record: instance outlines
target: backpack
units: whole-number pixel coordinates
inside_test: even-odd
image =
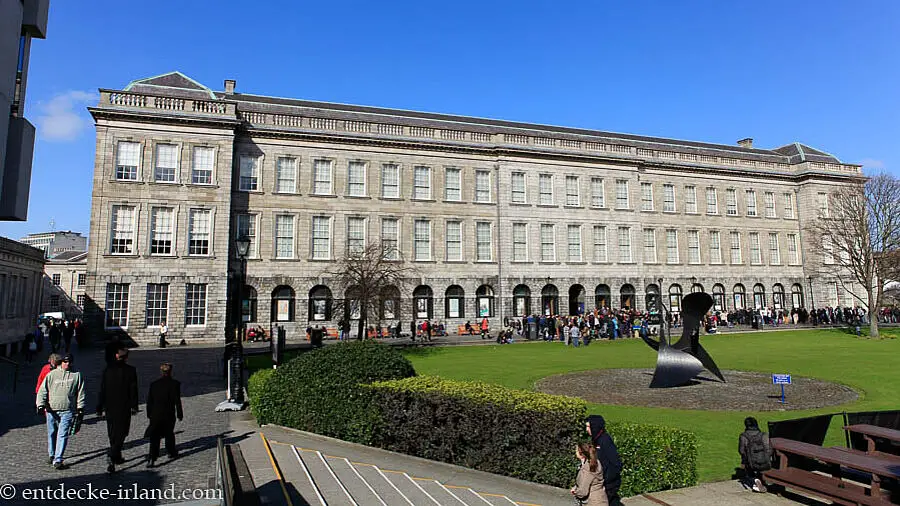
[[[766,435],[760,431],[746,433],[747,445],[747,460],[752,471],[763,471],[771,469],[771,460],[768,442]]]

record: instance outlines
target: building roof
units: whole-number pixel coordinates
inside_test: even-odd
[[[208,88],[178,71],[174,71],[165,74],[137,80],[130,82],[122,91],[152,92],[159,92],[167,89],[170,91],[178,91],[177,95],[181,96],[212,99],[216,98],[215,94]]]
[[[48,263],[76,263],[85,261],[87,253],[86,251],[76,251],[64,251],[59,253],[48,259]]]

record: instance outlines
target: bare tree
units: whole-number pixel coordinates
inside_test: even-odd
[[[373,316],[380,322],[388,310],[393,312],[393,318],[399,318],[400,294],[403,293],[406,278],[414,271],[401,257],[397,249],[387,249],[379,243],[372,243],[361,249],[349,252],[335,263],[327,275],[334,280],[335,288],[345,294],[342,302],[336,306],[337,313],[347,321],[358,317],[358,338],[362,340],[366,333],[368,322]]]
[[[900,180],[887,174],[878,174],[865,181],[830,194],[815,219],[808,224],[807,231],[816,241],[820,241],[818,252],[807,259],[811,267],[823,276],[832,277],[867,310],[870,323],[870,336],[879,337],[877,313],[882,304],[885,287],[898,278],[900,263]],[[858,294],[847,287],[848,283],[858,284],[864,293]]]

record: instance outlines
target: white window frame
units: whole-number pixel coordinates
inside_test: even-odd
[[[723,261],[721,245],[721,233],[717,230],[709,230],[710,250],[710,264],[718,265],[723,264]]]
[[[333,216],[323,215],[315,215],[311,217],[310,240],[310,259],[318,261],[321,260],[331,260],[333,247]],[[316,237],[316,224],[318,220],[323,220],[327,225],[327,238]],[[326,241],[326,246],[324,249],[324,256],[316,256],[322,252],[316,250],[316,241],[322,241]]]
[[[738,216],[738,206],[737,202],[736,189],[732,188],[728,188],[726,191],[726,216]]]
[[[432,236],[432,222],[428,219],[416,219],[413,223],[413,261],[420,262],[429,262],[433,259]],[[417,228],[423,223],[428,236],[421,239],[417,236]]]
[[[451,202],[462,202],[462,169],[457,167],[445,167],[444,176],[444,200]]]
[[[494,260],[493,255],[493,222],[477,221],[475,224],[475,262],[491,262]],[[482,233],[486,225],[489,238],[486,245],[480,240],[480,228]],[[487,258],[483,256],[485,246],[487,249]]]
[[[542,223],[539,230],[540,236],[540,256],[541,262],[556,262],[556,238],[555,225],[553,224]]]
[[[685,213],[690,214],[697,214],[698,212],[697,199],[696,186],[692,185],[688,185],[684,187],[685,203]]]
[[[760,237],[758,232],[749,232],[748,236],[750,251],[750,265],[763,265],[763,259],[761,249],[761,244]]]
[[[128,329],[130,314],[129,307],[131,299],[130,294],[130,283],[107,283],[105,288],[105,299],[104,328],[110,329],[111,328],[115,329],[119,328],[124,329]],[[124,294],[124,298],[118,299],[117,307],[111,307],[110,294],[110,287],[124,287],[124,291],[117,291],[112,294]],[[124,317],[124,324],[121,323],[122,318],[116,318],[117,324],[110,324],[110,318],[109,316],[111,312],[120,312]],[[11,298],[10,303],[10,307],[15,307],[15,300]]]
[[[154,162],[153,180],[155,183],[170,184],[177,184],[179,181],[179,171],[181,155],[181,144],[165,142],[160,142],[155,144],[154,149]],[[174,155],[174,160],[165,160],[172,166],[163,166],[160,153],[161,147],[171,148]],[[160,179],[160,169],[172,171],[172,180]]]
[[[478,203],[489,203],[493,202],[492,195],[492,175],[490,170],[482,169],[475,169],[475,186],[474,201]],[[487,175],[487,181],[485,184],[484,182],[483,176]]]
[[[512,224],[513,262],[527,262],[529,257],[528,250],[528,223],[517,222]]]
[[[399,218],[393,217],[383,217],[381,221],[381,241],[383,252],[382,258],[386,260],[398,261],[401,257],[400,252],[401,251],[400,238],[401,223]],[[385,224],[388,222],[393,222],[394,226],[395,238],[386,239],[386,231]],[[394,249],[383,249],[388,240],[396,243]]]
[[[146,287],[145,308],[145,325],[148,327],[158,327],[164,321],[168,322],[169,304],[170,295],[169,293],[170,283],[147,283]],[[157,288],[157,291],[151,291],[151,287]],[[164,297],[160,296],[164,290]]]
[[[334,195],[334,160],[321,158],[313,159],[311,179],[311,195]],[[323,175],[327,175],[327,179],[323,177]]]
[[[259,254],[259,243],[258,239],[259,221],[259,214],[253,213],[240,213],[236,215],[235,222],[235,239],[239,238],[242,233],[242,221],[246,221],[247,225],[247,236],[250,240],[250,247],[248,251],[248,258],[258,258]]]
[[[623,226],[619,226],[617,229],[618,245],[618,262],[624,264],[629,264],[634,262],[633,257],[631,234],[631,227]]]
[[[787,237],[788,237],[789,265],[800,265],[802,260],[800,254],[799,239],[797,234],[788,234]]]
[[[113,178],[117,181],[141,181],[141,170],[143,155],[143,143],[129,140],[119,140],[116,144],[116,153],[115,164],[113,170]],[[137,159],[130,161],[135,161],[137,165],[124,165],[122,160],[123,156],[123,147],[126,145],[134,146],[136,150]],[[134,177],[119,177],[126,175],[131,175],[131,167],[134,167]]]
[[[211,186],[215,184],[216,178],[215,172],[217,151],[216,148],[208,146],[193,146],[191,153],[191,185]],[[208,182],[201,182],[202,178],[198,176],[207,171],[209,172]],[[208,167],[205,166],[201,167],[197,164],[201,161],[205,164],[209,162]],[[205,155],[208,152],[209,154],[208,161]],[[202,156],[200,153],[204,153]]]
[[[650,182],[640,182],[641,192],[641,211],[654,211],[653,184]]]
[[[731,231],[729,234],[730,265],[740,265],[743,263],[742,248],[741,233],[738,231]]]
[[[630,200],[628,180],[622,179],[616,179],[616,209],[621,210],[630,210]]]
[[[453,262],[460,262],[464,260],[463,241],[463,224],[461,220],[449,220],[445,222],[445,245],[446,261]],[[451,244],[455,245],[456,250],[456,254],[454,257],[451,253]],[[455,228],[455,232],[451,233],[451,228]]]
[[[209,296],[207,283],[185,283],[185,327],[205,327],[207,322]],[[194,306],[191,305],[192,302],[197,303],[192,298],[192,294],[199,294],[202,293],[202,308],[198,305]],[[192,292],[191,288],[193,288],[197,291]],[[202,320],[198,324],[197,320]],[[196,289],[202,288],[202,290],[196,290]]]
[[[718,204],[717,189],[713,187],[706,187],[706,205],[707,209],[706,214],[709,215],[718,215]]]
[[[675,199],[676,197],[675,192],[675,188],[674,184],[663,184],[664,196],[664,203],[663,212],[668,213],[673,213],[677,212],[677,209]]]
[[[137,228],[138,222],[137,207],[132,205],[114,205],[111,207],[110,226],[110,240],[108,252],[112,255],[122,255],[126,256],[135,254],[137,245]],[[130,210],[130,230],[126,229],[119,229],[120,223],[120,219],[118,215],[118,210]],[[116,240],[130,241],[130,245],[126,251],[117,251],[116,244]]]
[[[818,216],[821,218],[826,218],[826,219],[830,217],[829,200],[828,193],[824,192],[817,192],[817,198]]]
[[[539,174],[538,182],[539,184],[539,205],[552,206],[554,205],[554,193],[553,189],[554,183],[552,174]]]
[[[280,260],[285,259],[292,259],[296,258],[296,216],[292,214],[280,213],[274,215],[273,224],[273,257]],[[288,230],[287,225],[289,225],[289,236],[287,233]],[[285,228],[280,227],[285,223]],[[285,250],[284,254],[281,249]]]
[[[764,192],[765,218],[777,218],[777,206],[774,192]]]
[[[643,228],[644,264],[657,264],[658,262],[656,238],[656,230],[652,228]]]
[[[385,199],[400,199],[402,195],[401,190],[401,169],[399,164],[393,163],[382,164],[381,173],[381,197]],[[393,171],[395,184],[388,184],[387,174]],[[395,189],[395,192],[389,192],[388,189]]]
[[[274,193],[294,194],[297,193],[298,167],[297,158],[289,156],[280,156],[276,158],[275,177],[275,182]],[[290,177],[285,177],[285,173],[290,171]],[[286,182],[290,182],[289,186]]]
[[[795,219],[795,198],[794,193],[790,192],[783,192],[783,201],[785,214],[784,217],[786,219]]]
[[[346,243],[347,255],[357,255],[363,253],[367,247],[368,239],[368,220],[363,216],[347,216],[346,221],[347,228]],[[353,224],[360,224],[361,237],[353,237],[354,233],[354,229]],[[351,242],[360,242],[362,243],[357,246],[355,250]]]
[[[150,209],[150,223],[149,254],[152,256],[172,256],[176,255],[177,219],[176,211],[173,207],[161,206],[155,206]],[[167,234],[169,241],[169,253],[154,252],[154,242],[158,240],[162,241],[163,239],[157,239],[157,233]],[[168,212],[169,216],[168,230],[159,230],[159,226],[158,219],[160,210]]]
[[[702,264],[702,253],[700,250],[700,235],[699,230],[688,230],[688,250],[689,254],[688,263],[693,265]]]
[[[594,225],[593,227],[593,237],[592,235],[594,250],[593,258],[595,263],[609,263],[608,242],[608,235],[607,226],[603,225]]]
[[[770,265],[781,265],[781,260],[779,238],[777,232],[770,232],[769,235]]]
[[[432,168],[428,166],[418,165],[413,167],[413,187],[412,200],[432,200],[432,188],[433,184],[432,179]],[[420,172],[427,175],[427,185],[418,185],[417,176]]]
[[[567,227],[567,254],[568,262],[573,263],[579,263],[583,262],[582,235],[582,226],[579,224],[569,224]],[[572,243],[574,238],[577,242]],[[573,237],[573,230],[575,234]]]
[[[239,158],[238,190],[245,192],[253,192],[260,191],[260,187],[259,183],[261,178],[261,172],[260,168],[261,164],[261,157],[248,155],[240,155]],[[249,175],[245,175],[245,171],[249,169]],[[252,162],[251,166],[248,162]]]
[[[511,203],[518,204],[527,204],[527,177],[525,172],[517,171],[512,171],[510,178],[510,187],[511,191],[510,198]]]
[[[580,186],[580,180],[578,175],[565,175],[565,182],[566,195],[565,204],[566,207],[581,207]]]
[[[745,190],[746,206],[746,215],[749,217],[759,217],[757,205],[758,204],[756,191],[752,189]]]
[[[606,208],[605,195],[605,182],[603,178],[597,177],[591,177],[591,206],[595,208]]]
[[[368,195],[367,181],[368,163],[361,160],[353,160],[348,161],[347,176],[347,196],[352,197],[367,197]],[[354,182],[353,178],[354,168],[361,168],[361,182]],[[359,186],[361,183],[361,192],[359,191]],[[356,188],[357,192],[354,192],[354,188]]]
[[[213,235],[214,223],[212,210],[207,208],[190,208],[188,214],[188,223],[187,256],[212,256],[213,252]],[[202,240],[204,232],[206,236],[207,246],[207,253],[191,253],[192,241],[197,240]],[[194,229],[195,215],[205,215],[207,216],[208,220],[206,231]],[[196,234],[201,239],[195,239]]]
[[[678,242],[678,229],[666,229],[666,249],[667,264],[680,264],[680,254]]]

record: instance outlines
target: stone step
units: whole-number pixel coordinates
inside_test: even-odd
[[[406,473],[397,471],[385,471],[384,474],[415,506],[444,506],[439,502],[429,493],[415,480]]]
[[[393,484],[388,478],[386,473],[376,466],[369,464],[354,464],[355,468],[363,477],[376,491],[381,498],[390,506],[416,506],[405,493]]]
[[[271,450],[285,481],[291,500],[296,504],[315,506],[326,506],[318,491],[311,482],[303,463],[298,458],[292,446],[281,444],[271,444]]]
[[[293,447],[294,452],[298,455],[308,470],[317,488],[325,502],[329,506],[361,506],[350,494],[344,485],[338,478],[321,452],[308,450],[301,450]]]
[[[326,460],[340,481],[359,505],[385,506],[389,506],[376,489],[357,469],[348,459],[339,457],[330,457],[326,456]],[[374,485],[379,485],[377,480]]]
[[[458,496],[456,492],[450,489],[443,484],[436,480],[417,479],[418,484],[442,504],[442,506],[471,506],[470,504],[464,501]]]

